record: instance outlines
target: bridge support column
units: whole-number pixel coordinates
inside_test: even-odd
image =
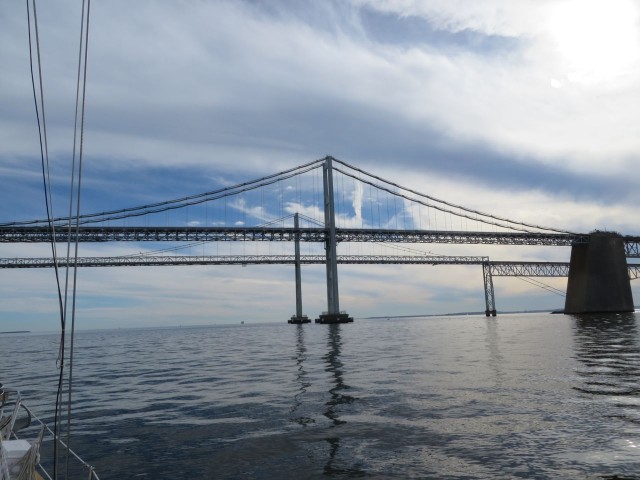
[[[496,317],[497,313],[495,305],[495,299],[493,281],[492,282],[491,264],[488,262],[482,262],[483,273],[484,287],[486,309],[485,310],[485,314],[487,317],[492,316]]]
[[[633,312],[634,307],[623,238],[616,233],[602,232],[595,232],[590,235],[589,243],[572,245],[571,256],[564,313],[569,314],[592,313],[610,313]]]
[[[294,228],[296,229],[295,238],[295,270],[296,292],[296,314],[291,317],[288,321],[289,324],[297,324],[310,323],[310,319],[302,313],[302,301],[301,278],[300,246],[299,219],[299,214],[295,212],[294,219]]]
[[[339,303],[338,280],[336,242],[333,180],[332,157],[326,156],[323,168],[324,204],[325,228],[328,234],[325,242],[326,260],[327,286],[327,294],[328,310],[324,312],[316,319],[316,323],[324,323],[328,324],[337,323],[346,323],[353,322],[353,318],[349,316],[346,312],[340,312]]]

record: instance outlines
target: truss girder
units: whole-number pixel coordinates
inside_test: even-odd
[[[640,237],[624,237],[625,245],[625,253],[628,258],[640,258]]]
[[[161,256],[138,255],[134,256],[106,257],[79,257],[77,264],[80,267],[153,266],[204,265],[226,265],[295,264],[296,259],[295,255],[240,255],[218,256]],[[487,257],[461,256],[442,256],[436,257],[409,255],[402,256],[398,255],[337,255],[338,263],[347,264],[420,264],[443,265],[447,264],[472,265],[480,265],[487,261]],[[51,258],[37,258],[0,258],[0,268],[51,268],[55,265]],[[326,264],[326,255],[300,255],[301,264]],[[58,267],[66,267],[66,260],[58,259]]]
[[[225,241],[295,241],[296,233],[300,233],[300,240],[308,242],[323,242],[325,238],[325,232],[324,228],[297,230],[293,228],[244,228],[222,227],[80,227],[78,231],[78,241],[83,242],[161,242],[165,241],[176,242],[193,242],[204,241],[208,242]],[[46,227],[0,227],[0,242],[26,243],[41,242],[49,242],[51,238],[50,230]],[[56,232],[56,242],[67,242],[67,233],[66,229],[58,228]],[[75,232],[71,233],[72,242],[76,239]]]
[[[81,242],[160,242],[165,241],[176,242],[257,241],[295,241],[297,233],[302,242],[325,242],[328,233],[322,228],[311,228],[297,229],[293,228],[217,227],[79,227],[77,239]],[[416,230],[341,229],[340,229],[336,228],[336,241],[343,242],[413,243],[481,244],[520,245],[570,246],[575,243],[583,243],[588,241],[588,235],[509,232],[459,232]],[[0,227],[0,243],[22,243],[49,242],[51,238],[50,230],[46,227]],[[55,236],[57,242],[67,242],[67,229],[57,228]],[[71,239],[75,242],[75,232],[71,233]]]
[[[588,235],[557,234],[513,232],[465,232],[414,230],[340,229],[338,235],[341,241],[350,242],[406,243],[437,243],[460,244],[487,244],[510,245],[570,246],[576,243],[587,243],[589,239]]]
[[[569,263],[563,262],[490,262],[492,276],[507,276],[530,277],[567,277],[569,273]]]
[[[547,277],[567,277],[569,270],[569,263],[559,262],[529,262],[505,261],[489,262],[488,257],[466,256],[440,256],[436,257],[412,255],[339,255],[337,259],[339,264],[396,264],[447,265],[483,265],[483,270],[494,276]],[[296,255],[239,255],[217,256],[161,256],[138,255],[134,256],[106,257],[79,257],[77,263],[78,267],[160,266],[215,265],[295,265]],[[52,268],[54,264],[52,258],[41,258],[0,258],[0,269]],[[313,265],[326,264],[326,257],[322,255],[304,255],[300,257],[300,264]],[[640,264],[628,264],[630,280],[640,278]],[[65,267],[67,262],[63,259],[58,259],[58,267]]]

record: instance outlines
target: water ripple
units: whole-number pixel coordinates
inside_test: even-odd
[[[363,478],[628,478],[640,471],[640,342],[635,315],[579,317],[534,314],[501,316],[496,318],[464,317],[362,321],[340,326],[271,324],[81,332],[77,335],[73,409],[74,445],[90,463],[97,465],[101,478]],[[0,336],[0,349],[16,353],[3,356],[3,383],[19,386],[42,417],[50,417],[55,386],[56,335]]]

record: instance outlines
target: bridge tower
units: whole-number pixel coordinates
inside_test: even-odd
[[[572,247],[564,313],[570,314],[593,313],[611,313],[634,312],[634,305],[623,239],[618,233],[602,232],[597,231],[590,234],[589,243],[575,244]]]
[[[302,313],[302,302],[301,279],[300,243],[299,220],[299,213],[294,213],[294,227],[296,231],[295,236],[295,270],[296,292],[296,314],[291,317],[287,322],[291,324],[296,324],[311,323],[308,317]]]
[[[488,260],[482,262],[484,284],[485,300],[486,307],[485,314],[487,317],[492,316],[496,317],[497,313],[495,303],[495,299],[494,288],[491,269],[491,265]]]
[[[338,323],[346,323],[353,322],[353,318],[349,316],[346,312],[341,312],[339,308],[338,275],[337,263],[335,215],[333,181],[333,176],[332,157],[326,156],[323,169],[324,209],[326,237],[325,243],[326,263],[327,285],[327,296],[328,310],[324,312],[316,319],[316,323],[323,323],[327,324]]]

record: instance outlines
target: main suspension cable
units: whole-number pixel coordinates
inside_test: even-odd
[[[333,158],[333,160],[355,171],[397,188],[428,199],[429,200],[446,205],[453,208],[458,208],[467,212],[501,221],[511,223],[515,225],[553,232],[559,233],[576,234],[573,232],[521,222],[475,210],[456,204],[451,203],[416,191],[387,180],[356,167],[338,159]],[[474,220],[481,221],[472,217],[461,215],[457,215]],[[483,223],[492,224],[489,222],[483,221]],[[433,205],[427,205],[432,207],[437,208]],[[515,229],[513,227],[504,227]],[[448,212],[454,214],[454,212]]]
[[[203,193],[140,206],[81,215],[80,219],[84,220],[80,224],[93,223],[111,220],[128,218],[153,213],[157,213],[202,203],[242,193],[305,173],[320,167],[323,159],[319,159],[309,163],[258,179]],[[48,220],[39,219],[34,220],[0,223],[0,226],[32,225],[47,222]],[[68,218],[62,217],[52,218],[53,222],[65,222]],[[85,220],[113,214],[113,216],[90,221]]]
[[[346,176],[354,178],[361,182],[387,192],[398,197],[438,210],[442,212],[475,220],[483,223],[521,232],[531,233],[529,230],[486,220],[482,220],[469,216],[469,215],[457,213],[449,209],[437,205],[431,204],[398,192],[391,189],[361,178],[335,167],[333,167],[334,170],[339,172]],[[426,198],[431,198],[425,195],[420,195]],[[408,189],[404,189],[410,192],[415,193]],[[395,186],[397,185],[393,184],[391,185]]]

